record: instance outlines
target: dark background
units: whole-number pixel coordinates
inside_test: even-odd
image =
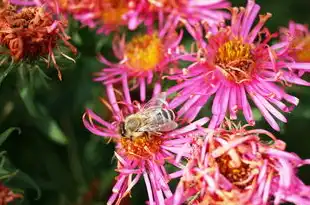
[[[115,161],[111,161],[113,153],[113,144],[108,144],[99,137],[91,135],[83,126],[81,119],[85,107],[92,108],[98,113],[106,116],[106,111],[99,101],[99,97],[104,95],[103,87],[98,83],[92,82],[92,73],[100,70],[103,66],[96,59],[96,54],[99,50],[105,55],[111,56],[111,37],[99,36],[86,28],[80,29],[78,23],[71,23],[70,32],[73,38],[73,43],[77,46],[80,53],[75,64],[67,63],[59,63],[64,68],[62,82],[57,79],[57,74],[53,68],[42,68],[51,79],[47,79],[47,86],[43,85],[38,79],[34,80],[35,87],[19,82],[13,72],[6,78],[0,88],[0,133],[11,127],[17,127],[21,128],[21,134],[14,132],[3,145],[1,149],[7,151],[6,157],[18,169],[29,176],[41,190],[41,195],[38,200],[35,185],[21,177],[21,180],[12,181],[12,186],[25,190],[25,197],[21,204],[46,205],[94,205],[105,204],[113,184],[115,173]],[[291,114],[287,114],[289,124],[281,124],[281,132],[275,134],[287,143],[287,150],[294,152],[304,158],[310,158],[310,88],[300,87],[293,87],[288,91],[300,99],[300,104]],[[293,19],[301,23],[309,23],[310,17],[309,11],[310,1],[306,0],[260,0],[256,1],[263,7],[261,13],[270,12],[273,16],[266,25],[273,31],[282,26],[287,26],[288,21]],[[143,204],[146,199],[144,184],[140,183],[132,193],[132,198],[124,201],[124,204]],[[299,173],[305,183],[310,184],[310,167],[301,169]],[[263,128],[272,131],[263,121],[259,121],[257,127]],[[234,0],[232,5],[244,5],[246,1]],[[257,115],[258,121],[261,116]]]

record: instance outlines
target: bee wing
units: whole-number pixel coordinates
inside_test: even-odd
[[[171,131],[177,128],[178,126],[178,124],[174,121],[168,121],[170,122],[166,122],[165,124],[160,125],[158,129],[160,129],[157,131],[162,132],[166,132]]]
[[[167,132],[175,129],[179,126],[178,125],[175,121],[169,121],[162,124],[155,124],[157,123],[148,124],[139,128],[139,131],[142,132]]]
[[[146,103],[144,105],[142,108],[142,110],[145,110],[151,108],[158,107],[162,107],[163,104],[167,105],[166,98],[166,92],[162,92],[160,93],[156,96],[151,99]]]

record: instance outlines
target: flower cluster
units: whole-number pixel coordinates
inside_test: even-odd
[[[230,7],[230,3],[225,0],[204,1],[188,0],[117,0],[119,1],[111,0],[82,0],[78,1],[72,0],[29,0],[10,0],[19,5],[40,5],[44,4],[46,5],[55,12],[73,16],[83,24],[92,28],[99,26],[98,33],[102,33],[107,34],[124,26],[131,30],[136,29],[141,24],[145,25],[147,28],[152,29],[155,22],[167,16],[168,16],[184,23],[196,24],[202,21],[207,21],[214,24],[229,18],[229,13],[219,10]]]
[[[263,129],[247,129],[255,124],[253,109],[257,110],[274,130],[281,131],[277,120],[287,123],[286,113],[290,113],[299,104],[299,99],[289,93],[288,88],[292,86],[310,86],[309,82],[304,79],[310,67],[310,35],[306,25],[290,22],[288,28],[283,28],[272,34],[264,24],[273,16],[269,13],[259,15],[260,7],[254,0],[248,0],[246,7],[231,7],[227,0],[100,0],[28,0],[10,0],[14,4],[34,7],[26,7],[19,11],[10,6],[2,9],[0,43],[8,48],[15,59],[34,57],[48,54],[54,60],[52,50],[56,45],[56,39],[61,38],[68,46],[67,37],[63,31],[64,24],[60,20],[54,21],[50,14],[44,12],[42,6],[55,13],[65,16],[71,15],[83,25],[97,29],[97,33],[113,34],[112,49],[117,62],[112,61],[109,54],[98,54],[99,61],[106,66],[100,71],[94,74],[94,81],[103,83],[108,99],[102,98],[102,102],[110,112],[110,120],[105,120],[89,108],[83,115],[83,123],[90,132],[115,143],[116,171],[118,175],[107,204],[120,204],[123,198],[129,195],[133,187],[143,178],[148,196],[148,204],[153,205],[205,204],[216,205],[224,204],[245,205],[278,204],[287,202],[305,205],[310,203],[310,187],[304,184],[296,174],[298,167],[309,164],[310,160],[303,160],[295,154],[285,151],[286,144]],[[174,194],[169,187],[171,179],[179,179],[179,183]],[[229,120],[247,121],[247,126],[236,125]],[[139,97],[132,95],[139,87]],[[185,43],[190,35],[191,44]],[[169,171],[167,167],[173,167],[174,171]]]

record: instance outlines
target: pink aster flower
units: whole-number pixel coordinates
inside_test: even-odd
[[[298,167],[310,163],[309,159],[303,160],[294,153],[285,152],[285,143],[277,139],[270,133],[264,130],[248,130],[243,127],[233,125],[227,129],[220,128],[216,130],[208,130],[203,138],[198,138],[196,142],[193,146],[194,151],[191,158],[186,167],[173,197],[167,200],[167,204],[177,205],[182,204],[186,201],[190,204],[197,205],[225,205],[229,204],[234,205],[258,205],[277,204],[288,202],[301,205],[310,205],[310,186],[305,185],[296,174]],[[260,140],[262,136],[268,137],[273,143]]]
[[[276,49],[280,51],[277,52],[280,53],[280,58],[290,69],[300,71],[298,72],[302,73],[306,71],[309,71],[310,67],[310,33],[307,25],[300,24],[290,21],[288,28],[280,28],[280,41],[272,46]]]
[[[193,62],[189,67],[178,74],[169,77],[169,79],[177,80],[179,83],[168,90],[168,94],[177,93],[177,96],[171,101],[170,106],[175,108],[181,105],[178,115],[189,121],[193,120],[197,115],[202,107],[214,96],[212,107],[212,119],[209,126],[213,128],[219,125],[223,120],[228,111],[231,119],[237,119],[237,113],[240,109],[248,123],[252,125],[255,123],[249,100],[252,100],[266,120],[276,131],[280,129],[274,117],[285,123],[287,118],[279,111],[286,112],[291,111],[293,106],[298,105],[298,99],[286,93],[284,88],[290,84],[305,85],[309,86],[309,83],[301,79],[292,72],[287,69],[287,64],[277,61],[278,53],[268,43],[273,36],[266,28],[262,29],[265,23],[271,16],[271,14],[261,15],[257,24],[253,25],[260,8],[253,0],[248,0],[246,8],[231,8],[232,17],[230,26],[221,25],[217,29],[207,30],[207,42],[204,42],[202,29],[199,28],[195,29],[188,27],[190,32],[196,39],[200,47],[196,55],[191,61]],[[293,105],[288,107],[286,103]]]
[[[230,2],[223,0],[213,0],[211,1],[197,0],[149,0],[147,1],[140,1],[149,4],[150,9],[159,12],[157,13],[171,14],[176,17],[182,22],[186,22],[192,24],[196,24],[201,22],[201,21],[210,23],[208,24],[213,24],[224,21],[224,20],[229,18],[231,16],[227,12],[222,10],[227,8],[230,6]]]
[[[111,196],[107,204],[119,204],[124,197],[129,194],[131,190],[138,181],[143,177],[145,184],[149,199],[149,204],[155,205],[164,205],[165,198],[172,197],[172,193],[167,183],[171,179],[179,176],[180,172],[170,174],[166,171],[165,166],[167,164],[173,165],[177,168],[182,168],[181,160],[184,156],[189,158],[190,148],[190,144],[192,140],[191,135],[195,134],[197,126],[201,126],[207,122],[208,118],[203,118],[189,125],[165,132],[155,134],[152,132],[135,132],[133,136],[128,136],[129,130],[126,118],[145,109],[147,105],[129,101],[125,99],[120,102],[113,101],[112,103],[107,103],[104,99],[103,101],[113,114],[111,122],[105,121],[91,110],[87,109],[83,117],[83,121],[86,128],[94,134],[111,140],[116,143],[115,157],[118,161],[116,170],[119,174]],[[147,104],[154,106],[166,106],[163,98],[154,98]],[[116,99],[115,93],[111,92],[107,94],[110,95],[109,99]]]
[[[161,74],[170,72],[173,68],[168,67],[178,59],[185,55],[180,53],[179,44],[182,38],[183,31],[178,34],[174,31],[177,21],[171,22],[167,21],[165,25],[158,30],[149,33],[136,35],[127,43],[124,36],[114,38],[113,47],[114,54],[120,61],[117,63],[111,63],[102,56],[98,56],[100,61],[108,66],[98,73],[96,75],[95,81],[101,81],[106,85],[118,83],[122,83],[122,86],[125,93],[129,93],[129,85],[133,84],[133,87],[140,87],[140,100],[145,102],[146,94],[146,86],[156,81],[154,90],[155,94],[159,93],[161,89]]]

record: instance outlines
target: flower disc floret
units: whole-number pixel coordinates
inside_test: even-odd
[[[306,35],[308,36],[298,38],[292,41],[292,47],[296,49],[295,53],[295,55],[292,50],[291,53],[293,52],[293,56],[296,55],[295,56],[296,61],[303,62],[310,62],[310,34]]]
[[[119,149],[124,149],[125,152],[128,157],[132,159],[138,158],[139,159],[149,159],[153,157],[158,153],[160,152],[161,146],[163,144],[163,140],[161,136],[155,135],[150,135],[150,136],[145,133],[144,132],[141,136],[132,139],[124,137],[120,139],[121,148]]]
[[[255,63],[254,57],[252,53],[251,45],[247,43],[243,43],[242,40],[234,39],[235,40],[230,40],[223,44],[219,47],[214,60],[214,64],[218,66],[220,70],[227,79],[233,82],[240,83],[251,79],[253,71],[254,71]]]
[[[98,7],[102,7],[101,12],[101,18],[104,24],[113,25],[123,25],[125,22],[123,15],[127,13],[129,10],[126,0],[116,0],[118,1],[112,0],[103,0],[102,2],[101,0],[101,5]]]
[[[125,51],[125,58],[127,59],[127,63],[129,67],[135,71],[146,71],[150,70],[155,69],[158,64],[163,60],[164,56],[164,46],[162,42],[157,33],[153,33],[155,34],[148,34],[136,36],[128,43],[126,44]]]

